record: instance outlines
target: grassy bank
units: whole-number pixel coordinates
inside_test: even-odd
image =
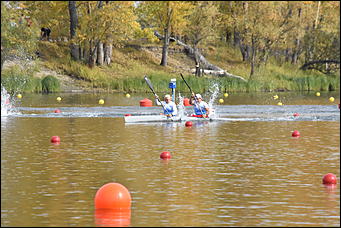
[[[205,92],[214,84],[219,84],[221,92],[226,92],[281,91],[328,91],[339,90],[340,79],[340,75],[326,75],[316,71],[300,71],[297,66],[289,65],[278,66],[274,61],[269,63],[265,66],[260,67],[255,73],[251,81],[249,78],[249,65],[241,60],[239,51],[229,47],[220,45],[219,47],[209,46],[205,51],[205,55],[210,62],[217,65],[231,73],[243,77],[249,81],[247,82],[227,77],[217,77],[213,76],[195,77],[189,72],[194,63],[183,54],[177,53],[169,55],[169,63],[167,67],[160,66],[160,53],[155,53],[148,51],[129,48],[114,49],[112,58],[113,62],[108,66],[97,66],[91,69],[84,64],[79,62],[72,61],[69,56],[69,48],[60,44],[48,42],[41,42],[39,46],[42,57],[37,66],[33,69],[24,69],[14,68],[3,71],[1,79],[3,86],[5,83],[7,91],[12,91],[19,90],[23,92],[58,92],[59,88],[58,83],[45,79],[46,83],[44,84],[42,79],[38,79],[33,76],[35,72],[39,71],[39,66],[43,66],[53,70],[62,74],[66,74],[81,81],[90,89],[103,89],[103,91],[136,92],[148,92],[150,91],[143,78],[144,75],[148,75],[153,84],[155,90],[158,92],[168,91],[168,84],[171,78],[177,78],[177,90],[180,91],[188,92],[188,89],[180,77],[180,72],[184,75],[186,80],[195,92]]]

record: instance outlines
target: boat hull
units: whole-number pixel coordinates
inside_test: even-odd
[[[185,117],[175,116],[171,117],[171,118],[164,115],[142,115],[140,116],[124,116],[124,119],[125,123],[130,123],[149,122],[175,122],[194,121],[209,121],[216,120],[213,118],[207,118],[193,117],[183,116]]]

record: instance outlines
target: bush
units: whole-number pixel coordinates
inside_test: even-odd
[[[4,69],[1,75],[1,83],[11,95],[19,92],[27,91],[31,89],[31,84],[32,76],[28,74],[29,73],[22,69],[18,66],[15,66],[5,70]]]
[[[42,92],[46,93],[57,92],[60,90],[60,83],[58,79],[56,77],[49,75],[42,79],[41,83],[42,85]]]

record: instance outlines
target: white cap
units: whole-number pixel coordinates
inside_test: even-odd
[[[196,98],[198,99],[202,99],[202,96],[200,94],[196,94]]]
[[[166,98],[170,99],[172,97],[168,94],[167,93],[164,97],[166,100]]]

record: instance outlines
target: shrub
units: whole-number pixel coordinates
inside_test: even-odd
[[[58,79],[56,77],[49,75],[42,79],[41,83],[42,85],[42,92],[49,93],[54,92],[58,92],[60,89],[60,83]]]

